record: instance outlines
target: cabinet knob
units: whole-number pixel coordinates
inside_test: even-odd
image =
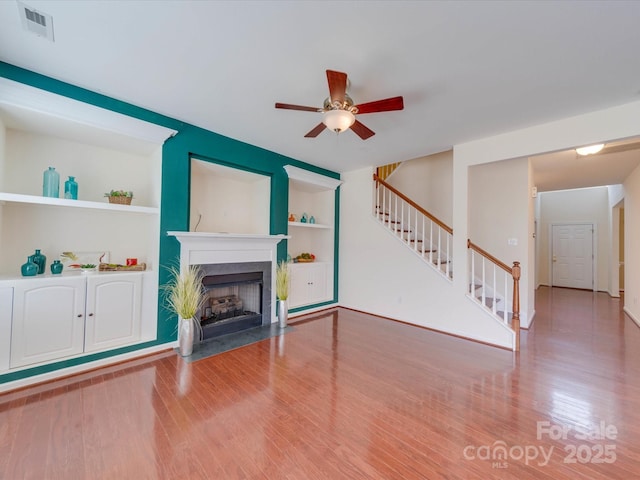
[[[78,314],[77,317],[80,318],[84,316],[82,314]]]
[[[92,313],[91,312],[88,316],[92,317],[94,314]]]

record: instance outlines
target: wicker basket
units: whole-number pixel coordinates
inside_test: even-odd
[[[115,204],[119,204],[130,205],[132,200],[132,197],[122,196],[109,196],[108,199],[109,199],[109,203]]]

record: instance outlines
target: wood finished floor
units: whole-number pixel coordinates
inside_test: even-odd
[[[522,334],[522,351],[518,354],[341,308],[298,321],[291,333],[189,364],[170,352],[0,396],[0,478],[5,479],[331,479],[627,479],[640,477],[640,329],[621,312],[621,302],[601,293],[541,287],[537,292],[536,319],[531,330]],[[554,434],[562,427],[570,429],[565,438],[553,439],[546,433],[538,434],[537,422],[544,422]],[[608,438],[578,438],[578,432],[607,434]],[[491,459],[504,446],[507,458]]]

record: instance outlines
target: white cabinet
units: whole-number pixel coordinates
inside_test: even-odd
[[[11,327],[13,300],[13,287],[0,287],[0,372],[3,372],[9,369],[10,361]]]
[[[83,353],[84,335],[85,291],[86,279],[80,277],[60,278],[40,278],[15,282],[14,291],[10,364],[11,368],[38,363]]]
[[[84,352],[90,352],[98,351],[134,343],[140,339],[142,275],[135,273],[124,273],[122,274],[94,275],[87,278],[86,319]]]
[[[14,368],[38,364],[86,353],[101,351],[132,344],[140,340],[141,322],[142,272],[119,274],[115,273],[53,277],[17,280],[13,288],[13,313],[10,319],[10,368]],[[0,289],[0,299],[4,299],[4,289]]]
[[[318,303],[331,300],[333,292],[329,290],[329,278],[330,264],[323,262],[313,263],[294,263],[289,265],[290,277],[289,308],[291,308]]]

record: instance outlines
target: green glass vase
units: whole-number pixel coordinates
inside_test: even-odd
[[[46,256],[42,254],[41,255],[41,250],[37,249],[36,248],[35,253],[32,257],[33,257],[33,261],[38,267],[38,274],[42,274],[45,272],[46,262]]]
[[[33,256],[29,256],[28,258],[27,256],[27,262],[21,266],[21,272],[23,276],[36,276],[38,271],[38,266],[37,264],[33,262]]]

